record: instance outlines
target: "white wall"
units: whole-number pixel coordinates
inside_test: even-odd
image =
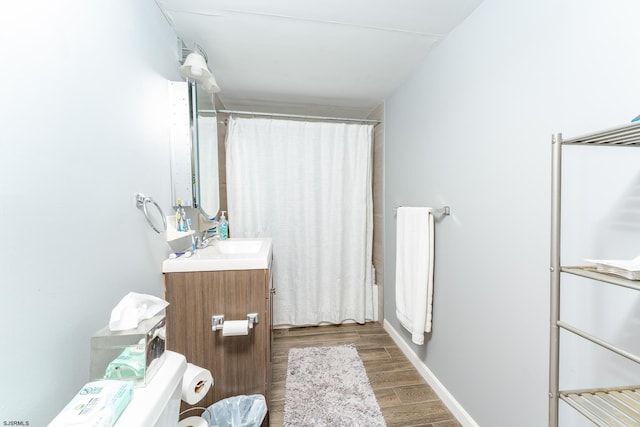
[[[5,4],[0,15],[0,57],[4,58],[0,73],[0,252],[1,289],[0,306],[2,381],[0,387],[0,422],[28,421],[30,426],[45,426],[88,380],[90,336],[107,324],[111,310],[129,290],[162,296],[161,261],[170,250],[161,237],[152,231],[134,202],[134,194],[139,191],[154,197],[167,212],[170,206],[167,79],[178,80],[176,37],[153,0],[42,1],[32,0]]]
[[[640,57],[636,54],[640,31],[637,21],[640,4],[631,0],[593,1],[569,0],[515,1],[511,0],[487,0],[422,63],[413,76],[386,101],[385,168],[386,239],[385,262],[385,317],[476,422],[483,427],[538,427],[547,424],[551,133],[560,132],[570,136],[627,123],[640,112]],[[578,262],[587,257],[630,258],[640,254],[629,233],[638,241],[638,216],[616,229],[602,225],[615,214],[615,206],[625,205],[638,180],[639,150],[623,149],[611,154],[599,152],[576,153],[585,165],[567,172],[567,184],[574,184],[583,201],[566,211],[583,216],[580,231],[566,231],[572,240],[563,250],[566,259]],[[436,206],[451,205],[452,215],[436,224],[436,256],[433,330],[424,346],[415,347],[395,317],[395,220],[390,210],[397,205]],[[638,324],[638,295],[616,290],[606,305],[589,292],[587,301],[563,307],[565,313],[592,327],[609,318],[608,307],[616,317],[611,328],[602,328],[616,344],[638,351],[633,327]],[[600,354],[568,340],[573,362],[563,384],[568,387],[579,386],[578,357],[602,361]],[[603,182],[593,177],[584,188],[579,181],[599,166],[607,167],[599,175],[614,191],[606,194]],[[630,370],[587,366],[598,375],[628,377]],[[563,425],[589,425],[570,411],[562,409]],[[598,309],[598,321],[574,313],[581,309]],[[631,325],[631,331],[623,332],[622,324]]]

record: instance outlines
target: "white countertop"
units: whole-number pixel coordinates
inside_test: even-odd
[[[267,269],[270,264],[272,252],[272,240],[269,236],[265,238],[233,238],[225,240],[216,240],[204,249],[199,249],[189,257],[182,256],[175,259],[167,259],[162,262],[162,273],[181,272],[214,271],[233,270]]]

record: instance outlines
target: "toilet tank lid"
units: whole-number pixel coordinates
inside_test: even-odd
[[[187,367],[187,362],[185,357],[181,354],[170,351],[165,351],[163,356],[164,360],[149,384],[144,387],[134,389],[133,396],[131,401],[117,422],[114,427],[121,427],[139,425],[139,426],[154,425],[156,420],[159,415],[163,411],[177,387],[181,387],[181,382]]]

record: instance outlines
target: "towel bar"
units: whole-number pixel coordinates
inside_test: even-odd
[[[444,206],[444,207],[432,210],[433,214],[440,214],[446,216],[450,215],[450,206]],[[402,206],[397,206],[392,209],[392,211],[394,215],[396,214],[399,207],[404,207]]]

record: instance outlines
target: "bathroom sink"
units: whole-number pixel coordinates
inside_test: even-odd
[[[189,257],[182,256],[175,259],[165,259],[162,264],[162,273],[179,272],[213,271],[234,270],[265,269],[269,268],[272,251],[272,238],[232,238],[223,241],[217,240],[205,248],[199,249]]]
[[[220,252],[226,254],[238,254],[257,253],[260,249],[262,245],[262,241],[257,239],[230,239],[217,242],[216,243]]]

